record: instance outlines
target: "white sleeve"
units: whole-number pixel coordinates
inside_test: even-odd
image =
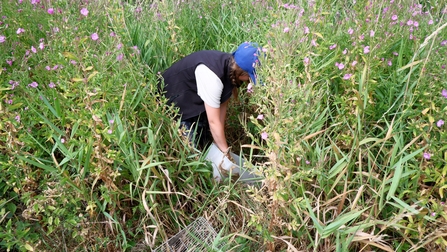
[[[221,97],[223,90],[223,83],[215,73],[203,64],[201,64],[196,67],[195,74],[197,85],[197,93],[206,104],[214,108],[220,108],[221,101]]]

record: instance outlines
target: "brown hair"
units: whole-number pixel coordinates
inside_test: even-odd
[[[245,76],[244,75],[248,76],[248,73],[240,68],[236,63],[233,56],[232,58],[231,56],[229,64],[230,68],[230,74],[229,72],[230,78],[230,79],[233,85],[238,88],[242,85],[242,81],[238,78],[241,76]]]

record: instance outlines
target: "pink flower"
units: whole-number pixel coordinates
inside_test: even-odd
[[[334,44],[330,46],[329,49],[332,50],[336,48],[337,44]]]
[[[352,35],[354,31],[352,28],[349,28],[348,30],[348,34]]]
[[[305,162],[308,166],[310,163],[310,161],[306,160]]]
[[[263,114],[259,114],[257,117],[258,120],[263,120],[264,119],[264,115]]]
[[[39,47],[42,51],[44,48],[44,44],[42,41],[39,45]]]
[[[388,62],[389,67],[390,66],[392,66],[392,61],[390,59]]]
[[[311,40],[312,47],[313,46],[315,47],[319,45],[316,43],[316,39],[315,39]]]
[[[335,64],[336,68],[337,66],[339,70],[341,70],[346,66],[342,63],[340,63],[336,62]]]
[[[418,27],[419,25],[420,24],[416,21],[414,21],[413,24],[414,27]]]
[[[9,83],[11,86],[11,90],[15,89],[19,84],[19,82],[17,81],[10,80]]]
[[[285,27],[283,31],[284,33],[288,33],[289,31],[289,27]]]
[[[308,65],[310,60],[308,57],[305,57],[303,61],[305,65]]]
[[[431,25],[434,23],[433,20],[429,20],[428,24]]]
[[[20,115],[17,115],[15,118],[16,121],[19,122],[20,122]]]
[[[122,61],[124,55],[123,54],[119,54],[116,58],[117,61]]]
[[[38,87],[38,83],[37,82],[33,82],[28,85],[28,86],[32,88],[37,88]]]
[[[447,98],[447,90],[445,89],[443,89],[442,92],[442,96],[445,98]]]
[[[342,53],[345,55],[346,53],[347,55],[348,50],[347,52],[347,48],[345,48]]]
[[[370,33],[370,37],[374,37],[375,33],[375,31],[371,30]]]
[[[80,12],[82,14],[80,15],[87,16],[89,12],[86,8],[82,8]]]
[[[108,134],[112,134],[113,130],[112,132],[112,129],[110,129],[106,132],[108,132]]]
[[[345,80],[347,80],[351,78],[352,76],[352,74],[345,74],[343,78]]]
[[[253,87],[252,83],[249,83],[247,87],[247,92],[249,93],[253,93]]]
[[[365,46],[364,49],[364,54],[368,54],[370,51],[370,47],[369,46]]]
[[[49,8],[47,11],[49,15],[50,13],[50,15],[54,14],[54,9],[53,8]]]
[[[26,31],[22,28],[17,28],[19,29],[15,32],[18,34],[20,34]]]
[[[398,18],[398,16],[396,15],[394,15],[390,18],[394,21],[396,21]]]
[[[431,154],[427,152],[424,152],[423,157],[427,160],[429,160],[431,158]]]
[[[354,60],[351,65],[354,67],[358,62]]]
[[[437,127],[442,127],[443,126],[445,122],[441,119],[437,122]]]
[[[261,133],[261,137],[264,141],[265,140],[268,138],[268,134],[264,131],[265,132]]]
[[[114,124],[114,119],[110,119],[109,122],[109,124],[112,124],[110,125]]]
[[[91,36],[91,39],[95,41],[98,40],[99,37],[97,33],[93,33]]]
[[[6,37],[2,35],[0,35],[0,43],[4,43],[6,41]]]
[[[55,86],[56,85],[52,82],[51,82],[47,85],[51,88],[54,88]]]
[[[311,33],[310,32],[309,28],[306,26],[304,29],[304,33],[307,34]]]
[[[408,27],[409,26],[413,25],[413,21],[412,20],[408,20],[407,23]]]
[[[60,139],[61,143],[65,143],[67,141],[63,138]]]
[[[37,53],[37,49],[33,46],[31,46],[31,50],[33,53]]]

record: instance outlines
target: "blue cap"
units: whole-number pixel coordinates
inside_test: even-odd
[[[234,59],[236,63],[240,68],[248,73],[250,77],[254,84],[256,84],[256,78],[257,78],[256,74],[255,67],[260,64],[259,61],[258,56],[260,53],[261,48],[259,47],[257,43],[245,42],[239,46],[235,52],[233,52]]]

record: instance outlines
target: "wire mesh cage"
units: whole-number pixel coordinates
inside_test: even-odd
[[[208,221],[204,217],[199,217],[185,228],[172,237],[157,248],[152,251],[157,252],[191,252],[189,251],[199,252],[212,251],[212,246],[215,239],[217,235],[217,233]]]

